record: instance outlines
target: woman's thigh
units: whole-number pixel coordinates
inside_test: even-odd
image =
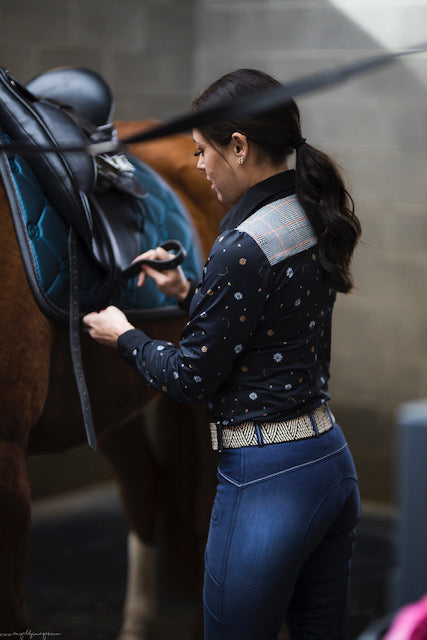
[[[271,640],[276,638],[281,626],[299,574],[310,555],[328,533],[354,492],[356,479],[353,465],[346,446],[334,439],[327,443],[325,438],[320,447],[298,443],[298,447],[268,445],[257,453],[257,448],[227,452],[219,466],[219,481],[206,551],[205,594],[205,640],[238,640]],[[346,536],[354,528],[357,507],[354,503],[351,515],[344,527]],[[344,569],[342,582],[348,578]]]

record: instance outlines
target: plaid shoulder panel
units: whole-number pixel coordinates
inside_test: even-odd
[[[311,225],[295,194],[273,202],[259,209],[241,224],[236,229],[248,233],[259,245],[272,266],[295,254],[301,252],[317,243],[317,238]]]

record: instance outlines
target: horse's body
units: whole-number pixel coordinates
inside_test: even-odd
[[[5,194],[0,184],[0,381],[0,632],[23,631],[26,627],[24,588],[30,529],[30,490],[27,472],[27,454],[60,451],[85,441],[81,412],[69,355],[68,328],[45,317],[35,302],[26,279]],[[128,588],[127,618],[121,638],[142,640],[147,619],[155,607],[150,574],[139,575],[140,568],[147,570],[155,565],[155,527],[159,505],[159,486],[166,483],[169,513],[163,519],[175,521],[180,526],[189,519],[189,514],[180,515],[177,496],[183,488],[194,504],[202,505],[191,516],[195,539],[198,533],[202,535],[209,511],[209,493],[212,488],[213,474],[199,476],[196,488],[188,468],[191,456],[208,455],[207,434],[202,428],[202,411],[156,396],[118,356],[116,352],[93,342],[87,335],[82,335],[83,358],[100,449],[110,461],[118,481],[132,536],[132,547],[140,556],[132,562],[135,573]],[[213,242],[223,210],[192,160],[193,144],[188,137],[181,136],[168,140],[135,146],[130,151],[162,175],[185,204],[193,220],[205,255]],[[147,321],[140,327],[152,336],[177,342],[186,318],[176,317]],[[118,135],[128,135],[144,123],[121,123]],[[193,551],[194,539],[184,552],[186,564]],[[149,429],[144,414],[150,412]]]

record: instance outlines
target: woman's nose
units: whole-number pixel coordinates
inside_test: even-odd
[[[203,155],[199,155],[197,161],[197,168],[201,170],[204,170],[205,168],[204,160],[202,156]]]

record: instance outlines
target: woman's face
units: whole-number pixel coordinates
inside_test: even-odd
[[[246,181],[239,165],[238,164],[239,156],[236,152],[236,145],[231,141],[229,145],[225,147],[215,147],[203,137],[198,130],[193,130],[193,138],[197,149],[196,154],[198,158],[197,164],[197,168],[205,172],[207,180],[211,183],[211,189],[216,193],[218,200],[226,204],[235,204],[245,192],[247,188]]]

